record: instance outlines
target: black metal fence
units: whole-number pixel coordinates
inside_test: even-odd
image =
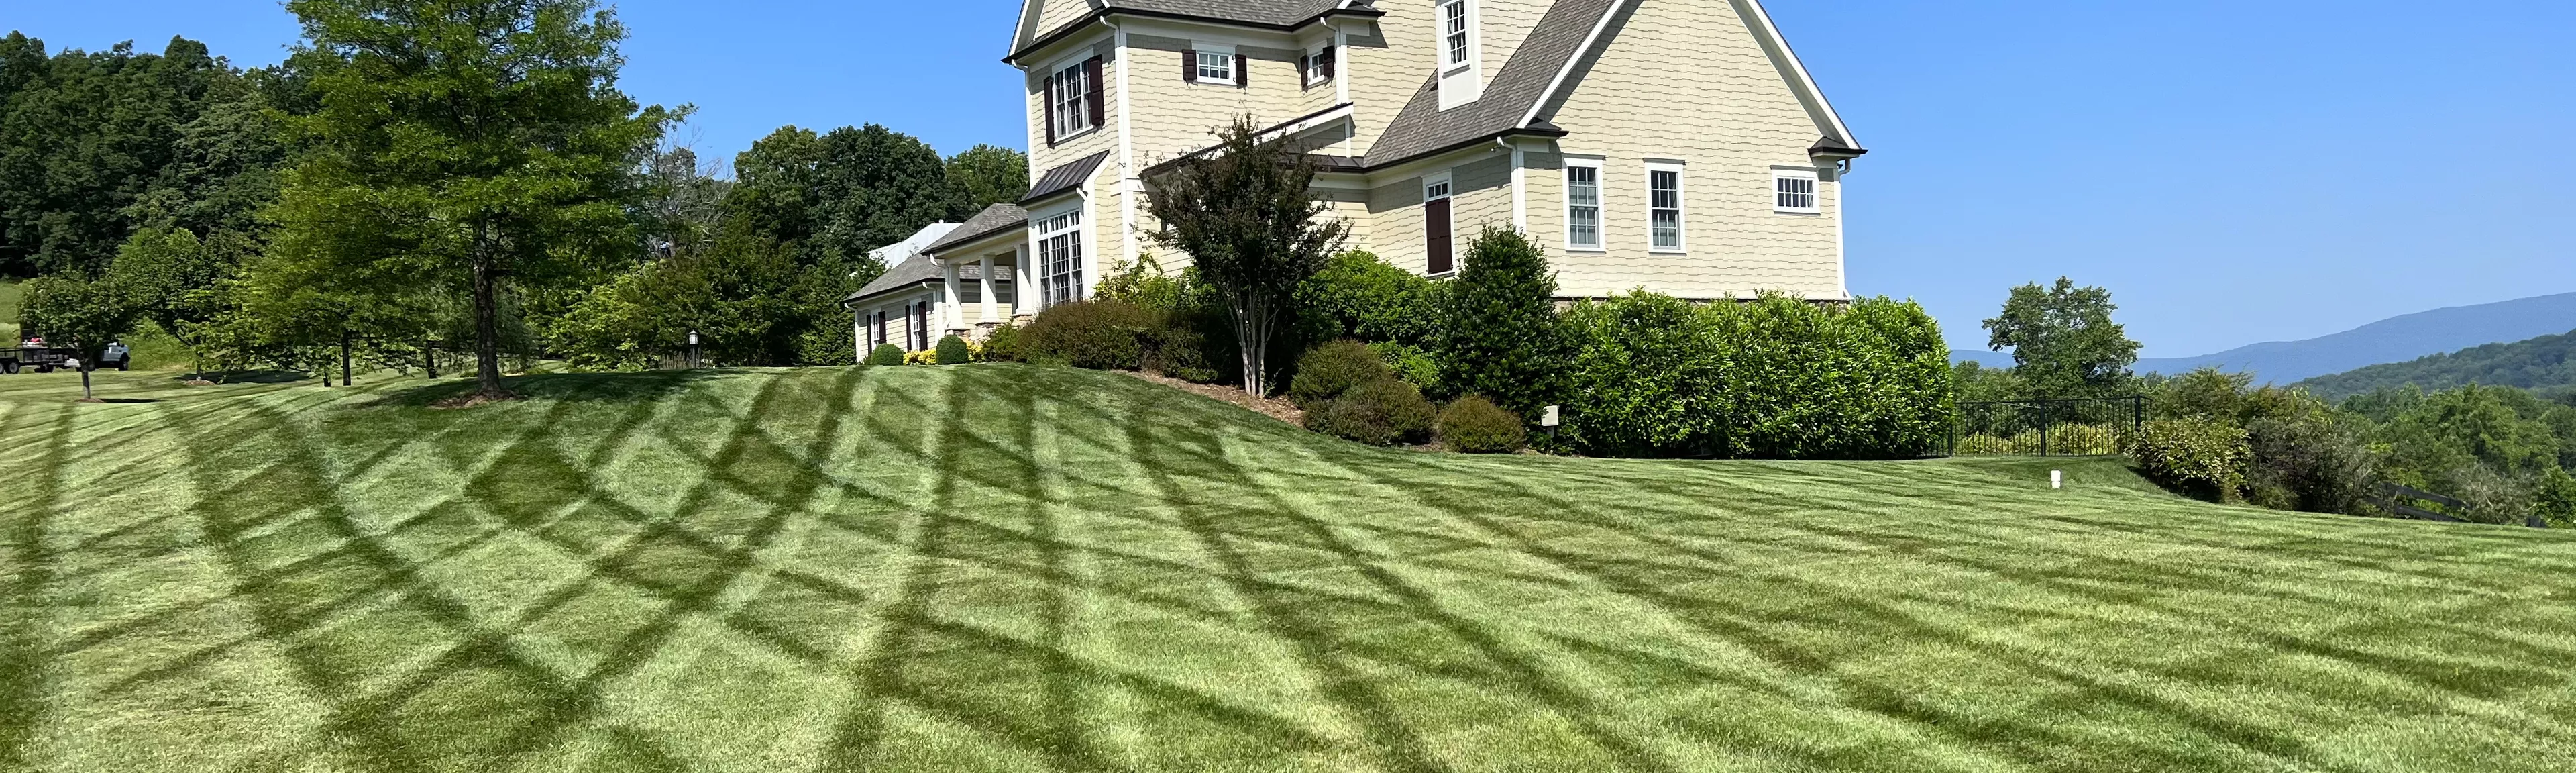
[[[1962,403],[1947,446],[1949,456],[1982,455],[2086,456],[2119,454],[2124,440],[2143,425],[2147,400],[2142,396],[2046,399]]]

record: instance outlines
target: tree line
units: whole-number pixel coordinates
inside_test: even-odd
[[[147,324],[177,338],[207,366],[349,373],[354,363],[430,370],[464,360],[487,395],[500,396],[503,359],[558,358],[593,367],[647,367],[682,350],[688,331],[700,331],[708,359],[724,364],[773,365],[848,361],[848,341],[838,301],[885,270],[868,251],[1025,193],[1027,159],[1016,150],[982,145],[946,158],[916,138],[875,124],[822,131],[783,126],[723,164],[671,141],[693,108],[638,104],[617,86],[625,28],[593,0],[291,1],[303,37],[282,64],[239,68],[197,42],[175,37],[161,52],[57,50],[17,31],[0,40],[0,277],[28,279],[20,323],[25,334],[95,351]]]

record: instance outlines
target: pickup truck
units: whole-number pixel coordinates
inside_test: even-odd
[[[78,360],[79,352],[74,348],[49,346],[41,339],[28,339],[13,350],[0,350],[0,374],[15,374],[24,369],[33,369],[40,373],[47,373],[59,368],[68,368]],[[92,369],[111,366],[121,371],[130,369],[130,351],[122,342],[113,342],[104,350],[98,363]]]

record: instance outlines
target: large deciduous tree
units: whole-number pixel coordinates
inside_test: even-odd
[[[2136,362],[2140,344],[2126,336],[2122,327],[2111,319],[2116,307],[2108,290],[2098,286],[2079,287],[2063,276],[2050,288],[2034,283],[2014,288],[1999,316],[1984,321],[1983,327],[1990,332],[1990,348],[1998,351],[2012,347],[2016,373],[2035,396],[2052,397],[2099,395],[2126,386],[2133,376],[2129,368]]]
[[[272,257],[330,269],[365,302],[398,305],[425,286],[470,297],[479,394],[503,397],[498,350],[505,292],[541,288],[569,279],[592,279],[617,265],[631,265],[642,247],[629,206],[643,196],[642,161],[677,115],[661,107],[642,108],[616,87],[624,27],[593,0],[291,0],[286,5],[302,24],[305,41],[294,54],[319,98],[316,113],[291,119],[290,126],[308,148],[297,158],[275,213],[280,226]]]
[[[1016,203],[1028,192],[1030,173],[1027,156],[1018,150],[985,144],[979,144],[949,158],[946,163],[948,177],[963,189],[968,199],[970,214],[995,203]]]
[[[1227,309],[1237,340],[1243,371],[1243,387],[1254,395],[1267,393],[1271,345],[1295,318],[1295,292],[1300,284],[1318,272],[1346,237],[1348,224],[1325,216],[1330,208],[1309,189],[1318,166],[1291,139],[1261,140],[1248,116],[1220,133],[1220,144],[1209,152],[1179,159],[1169,171],[1150,180],[1148,209],[1161,225],[1155,240],[1189,255],[1201,279],[1214,289]]]

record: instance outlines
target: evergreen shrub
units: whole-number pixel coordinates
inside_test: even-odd
[[[1325,401],[1332,399],[1361,384],[1395,378],[1379,356],[1365,345],[1352,340],[1338,340],[1312,348],[1299,360],[1297,373],[1290,385],[1289,398],[1301,407],[1311,411]]]
[[[1058,303],[1041,312],[1020,335],[1023,357],[1032,361],[1103,370],[1140,370],[1146,350],[1145,338],[1160,326],[1155,315],[1137,304],[1119,300],[1097,299]]]
[[[1436,411],[1414,386],[1389,378],[1359,384],[1307,411],[1305,418],[1307,429],[1371,445],[1391,445],[1401,442],[1418,442],[1428,434]]]
[[[1481,394],[1519,415],[1535,415],[1543,406],[1557,402],[1567,357],[1555,306],[1556,282],[1539,247],[1514,230],[1488,227],[1475,239],[1456,275],[1441,294],[1439,346],[1440,386],[1464,394]]]
[[[890,343],[881,344],[872,350],[866,361],[866,365],[903,365],[905,360],[905,352],[900,346]]]
[[[2216,501],[2235,501],[2244,487],[2246,463],[2252,455],[2246,430],[2224,421],[2202,418],[2149,420],[2131,439],[2127,452],[2145,476],[2159,484],[2196,497]]]
[[[1451,450],[1466,453],[1514,453],[1526,446],[1527,432],[1522,419],[1479,395],[1467,395],[1456,400],[1440,412],[1437,422],[1437,435],[1441,443]]]
[[[962,364],[969,362],[971,358],[970,346],[963,338],[953,334],[944,336],[937,342],[935,350],[935,364],[943,365]]]

